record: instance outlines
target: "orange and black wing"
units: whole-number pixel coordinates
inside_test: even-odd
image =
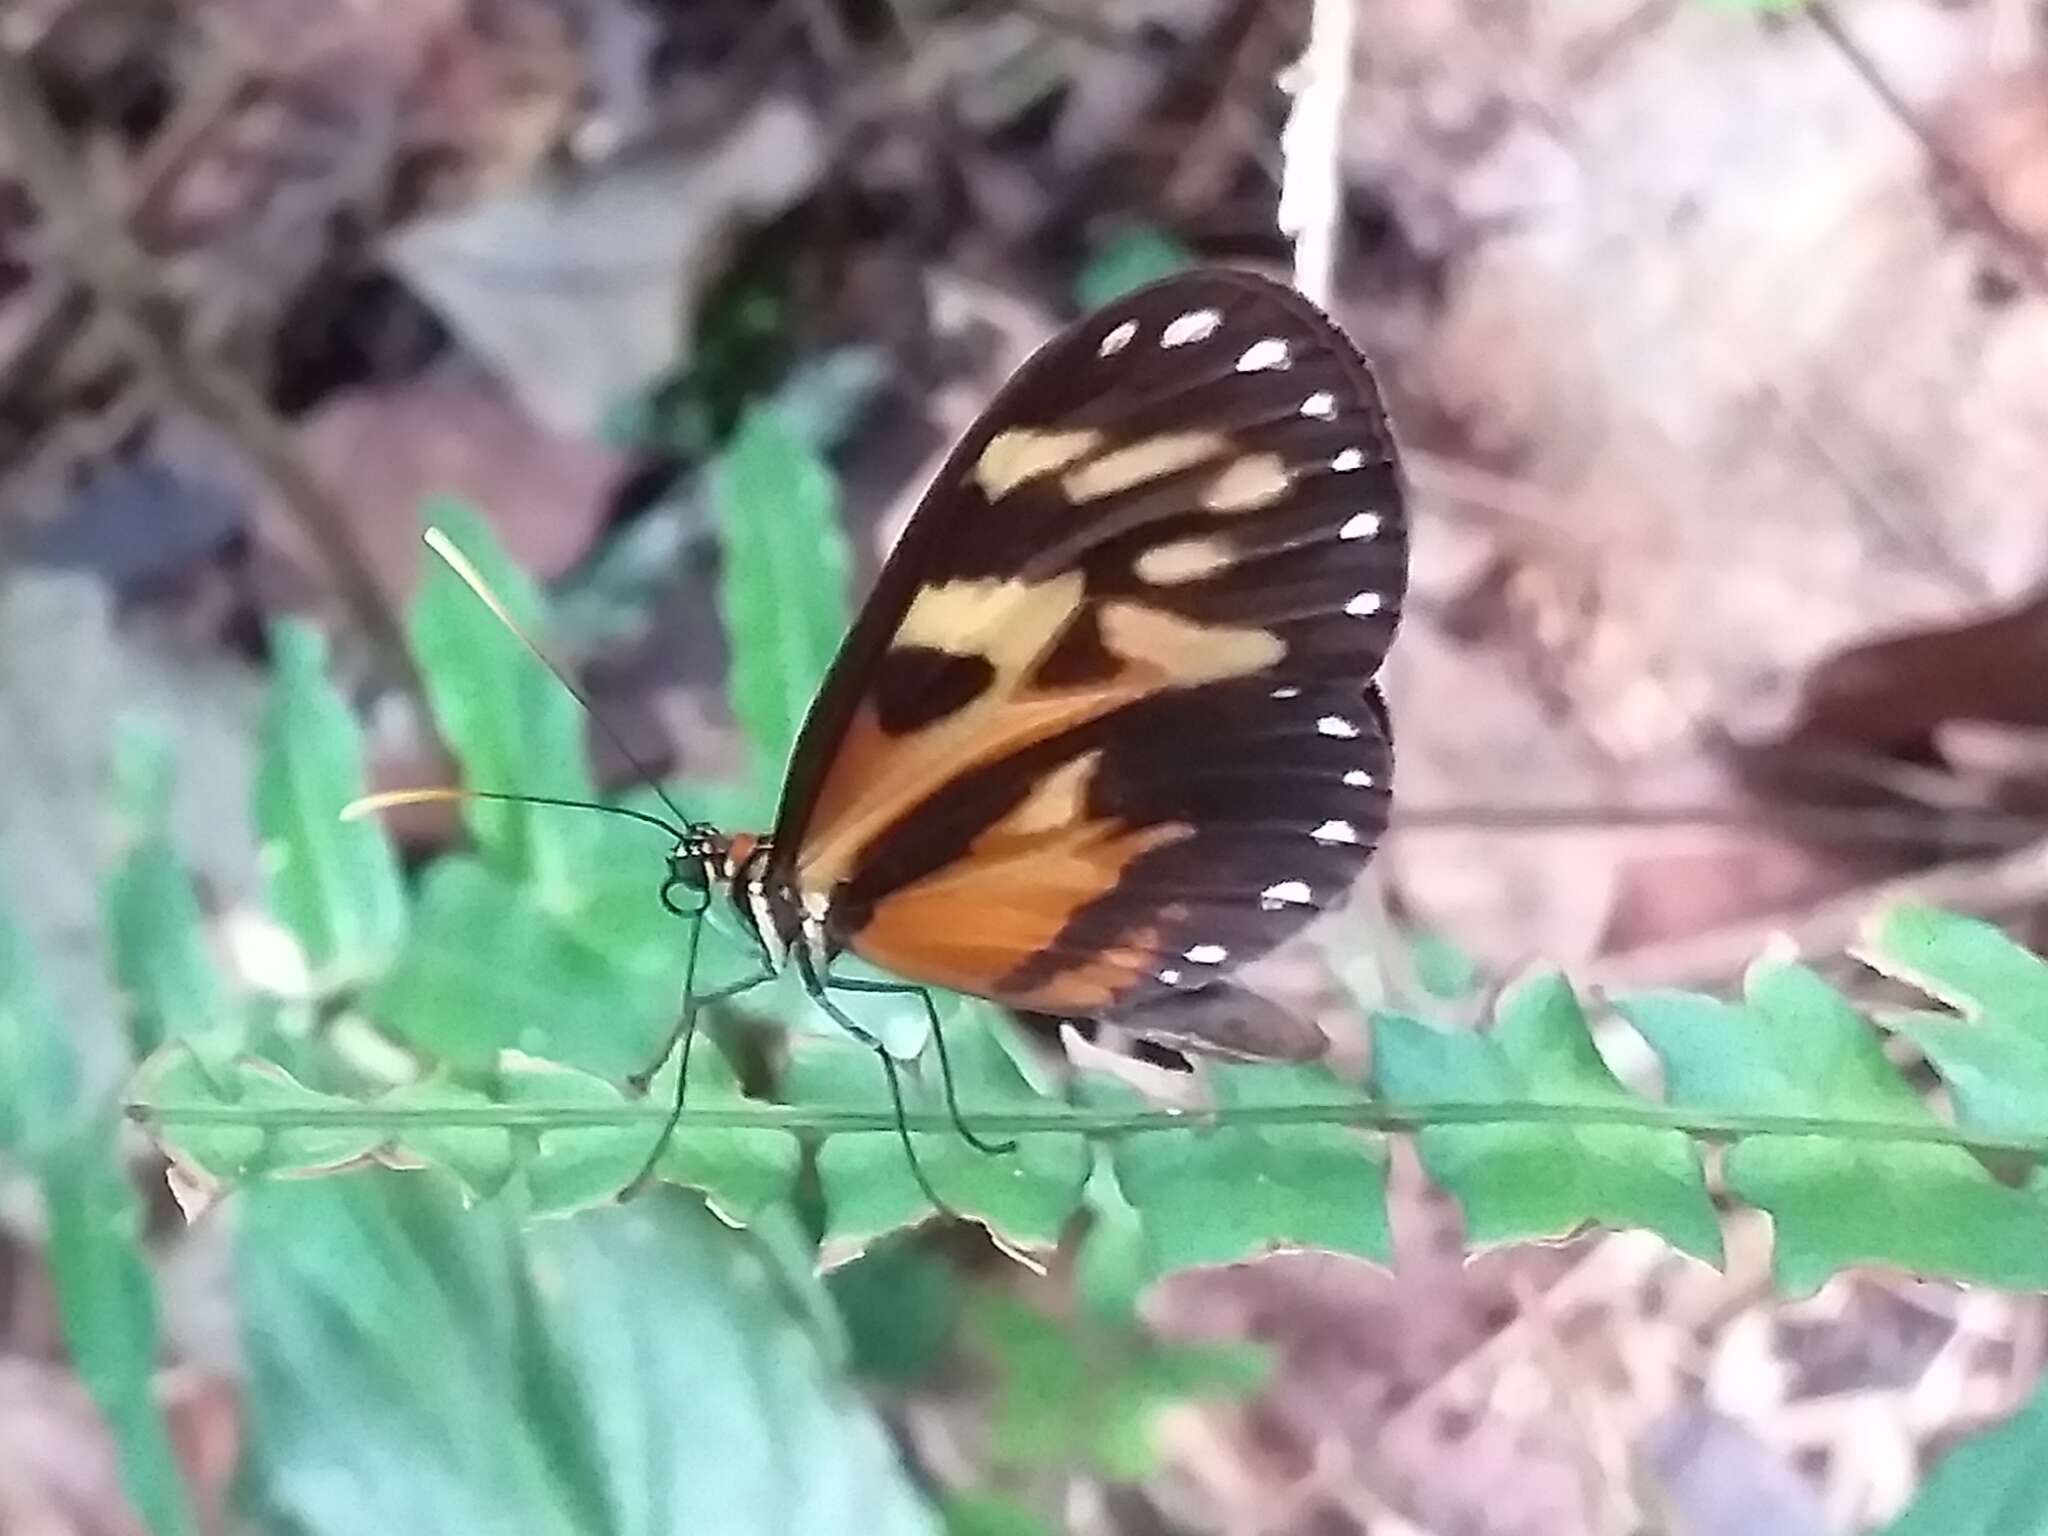
[[[1291,290],[1250,274],[1213,271],[1176,277],[1136,292],[1066,329],[1021,368],[951,455],[890,556],[812,711],[796,748],[774,837],[770,877],[823,920],[831,940],[905,977],[1052,1013],[1115,1014],[1212,981],[1275,944],[1348,890],[1386,824],[1391,763],[1389,722],[1373,679],[1395,630],[1407,576],[1407,529],[1393,441],[1370,369],[1335,326]]]

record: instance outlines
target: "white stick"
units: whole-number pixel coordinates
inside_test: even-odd
[[[1280,139],[1283,167],[1277,221],[1281,232],[1294,243],[1294,284],[1304,295],[1325,308],[1331,303],[1342,213],[1341,143],[1346,99],[1352,74],[1356,0],[1314,0],[1307,46],[1290,79],[1294,100]]]

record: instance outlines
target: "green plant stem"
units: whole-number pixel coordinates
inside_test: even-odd
[[[968,1120],[978,1133],[1001,1136],[1058,1133],[1111,1137],[1171,1130],[1337,1124],[1387,1132],[1410,1132],[1433,1127],[1514,1123],[1619,1126],[1672,1130],[1700,1139],[1733,1141],[1755,1136],[1805,1136],[1847,1141],[1954,1146],[1981,1155],[2048,1161],[2048,1134],[2000,1135],[1962,1129],[1936,1121],[1916,1124],[1834,1117],[1769,1114],[1708,1115],[1655,1105],[1573,1104],[1520,1101],[1426,1103],[1402,1106],[1362,1101],[1273,1105],[1232,1105],[1204,1111],[1075,1109],[1053,1113],[969,1113]],[[266,1130],[361,1128],[400,1134],[420,1127],[529,1130],[648,1126],[666,1120],[669,1106],[648,1100],[601,1107],[587,1104],[387,1107],[371,1104],[284,1107],[228,1104],[128,1104],[127,1114],[141,1124],[158,1128],[230,1126]],[[897,1121],[887,1110],[766,1106],[690,1108],[685,1123],[703,1129],[772,1129],[811,1135],[894,1132]],[[942,1112],[912,1112],[904,1118],[908,1130],[951,1133],[952,1121]]]

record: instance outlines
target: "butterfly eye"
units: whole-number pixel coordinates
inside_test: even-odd
[[[700,883],[693,883],[681,875],[672,875],[661,887],[659,897],[662,905],[671,915],[687,918],[701,916],[709,904],[709,891]]]
[[[673,915],[689,917],[700,915],[709,903],[709,878],[705,859],[693,849],[678,847],[668,855],[668,876],[660,890],[661,904]]]

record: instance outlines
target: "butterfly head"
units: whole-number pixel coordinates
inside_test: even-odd
[[[707,823],[688,822],[667,856],[667,874],[660,891],[660,900],[665,908],[677,916],[700,917],[709,905],[714,884],[728,882],[744,850],[737,848],[740,841],[729,837]]]

